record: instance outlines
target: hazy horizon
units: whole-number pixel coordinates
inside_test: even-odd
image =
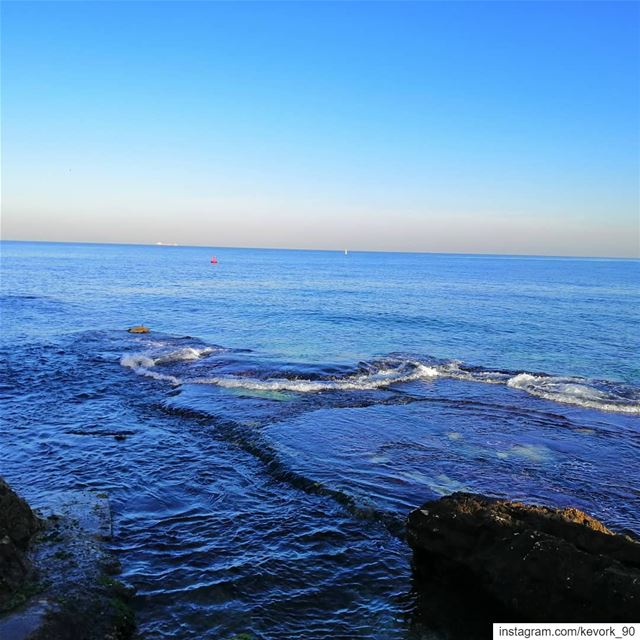
[[[506,253],[438,251],[398,251],[382,249],[355,249],[343,248],[254,246],[199,244],[184,244],[161,242],[124,242],[45,240],[19,239],[0,238],[0,244],[4,242],[24,244],[58,244],[81,245],[94,245],[172,248],[186,248],[216,250],[238,250],[312,252],[342,253],[346,250],[348,254],[355,253],[423,254],[430,255],[451,255],[506,258],[538,258],[561,259],[608,260],[633,261],[640,261],[640,257],[632,256],[587,255]]]
[[[186,246],[632,258],[640,256],[640,95],[638,39],[640,7],[628,2],[521,3],[111,3],[5,2],[2,9],[2,238],[7,240],[138,244],[173,243]]]

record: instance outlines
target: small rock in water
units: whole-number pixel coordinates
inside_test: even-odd
[[[130,333],[141,334],[150,332],[149,328],[143,325],[137,325],[139,326],[134,326],[129,328],[128,331]]]

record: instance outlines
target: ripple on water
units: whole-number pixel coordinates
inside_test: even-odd
[[[61,489],[90,488],[111,493],[115,517],[115,542],[128,579],[138,587],[137,608],[142,632],[150,637],[220,638],[246,631],[265,638],[409,638],[412,630],[412,603],[408,548],[390,532],[420,502],[461,489],[550,504],[579,506],[612,526],[639,530],[637,489],[633,486],[639,450],[634,417],[576,407],[522,392],[503,383],[481,384],[458,365],[446,374],[426,375],[410,358],[394,356],[352,365],[296,365],[210,345],[193,338],[136,338],[122,332],[88,332],[44,344],[23,346],[7,354],[10,366],[5,389],[8,419],[0,431],[4,474],[37,504],[56,486]],[[201,384],[212,377],[249,384]]]

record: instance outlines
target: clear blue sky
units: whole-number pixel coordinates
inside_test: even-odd
[[[181,244],[628,256],[639,254],[640,163],[639,4],[631,2],[357,2],[263,3],[240,2],[2,2],[2,229],[4,238],[112,242],[176,242]]]

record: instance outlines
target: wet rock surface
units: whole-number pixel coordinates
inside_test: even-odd
[[[419,591],[421,583],[428,589],[437,580],[474,586],[483,597],[489,597],[495,604],[496,620],[625,622],[635,620],[640,609],[640,543],[628,536],[614,534],[598,521],[577,509],[556,509],[495,499],[476,494],[456,493],[439,500],[428,502],[410,513],[407,524],[407,539],[413,550],[413,567]]]
[[[56,493],[52,492],[47,502],[38,511],[42,518],[37,518],[25,502],[12,500],[10,509],[0,517],[14,526],[11,531],[19,531],[23,541],[27,531],[32,531],[28,551],[21,552],[26,570],[19,581],[0,605],[0,638],[10,640],[105,640],[124,640],[131,637],[135,629],[133,613],[128,604],[133,594],[131,589],[113,577],[120,567],[106,545],[111,536],[111,515],[107,495],[86,491]],[[3,482],[0,505],[4,506],[8,485]]]

